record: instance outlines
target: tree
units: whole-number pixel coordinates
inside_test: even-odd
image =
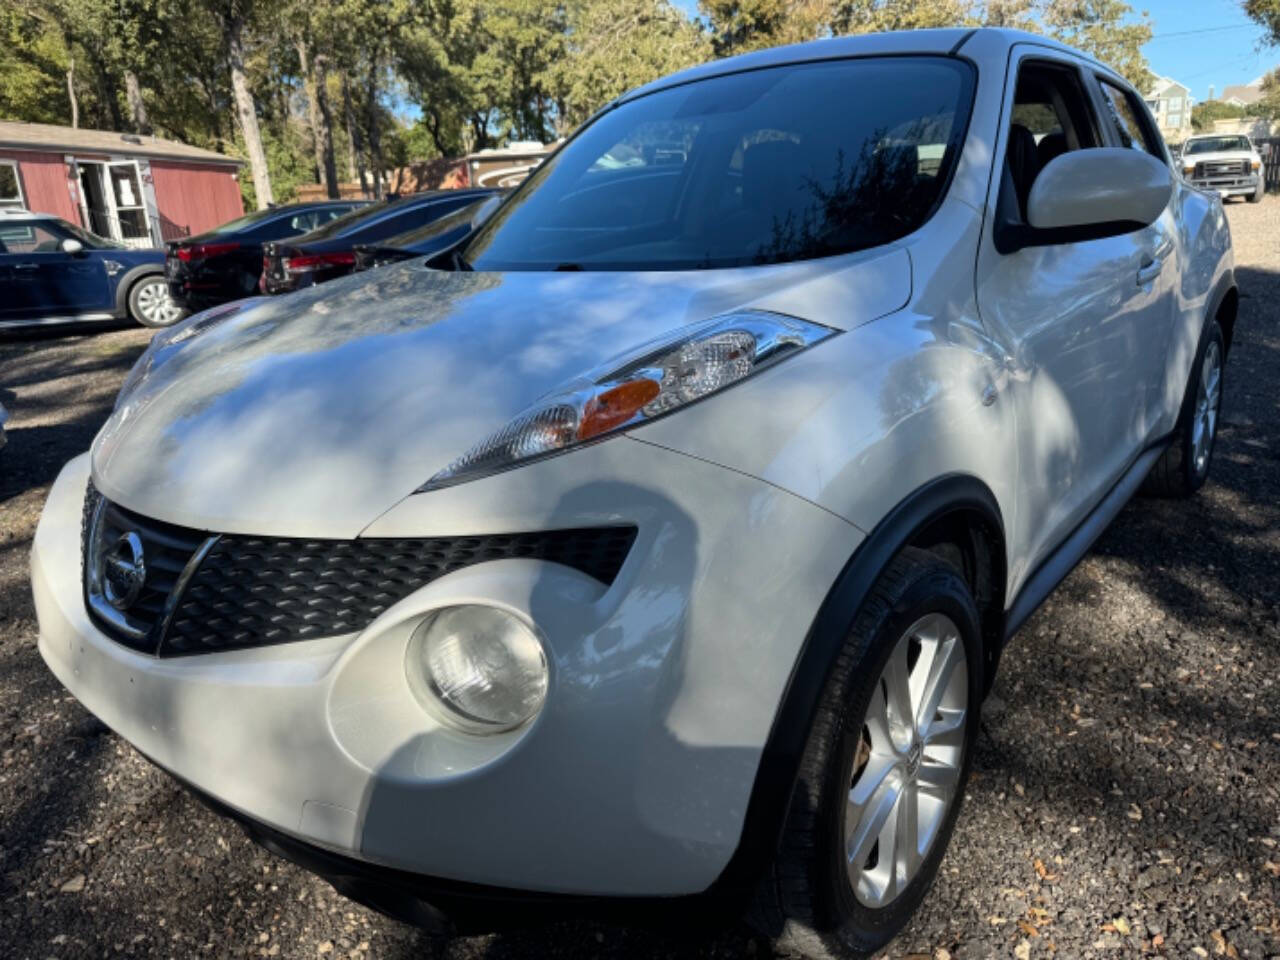
[[[1197,131],[1212,130],[1214,121],[1224,119],[1237,119],[1246,115],[1243,107],[1216,100],[1211,100],[1195,104],[1192,109],[1192,126]]]
[[[711,42],[700,27],[665,0],[581,0],[570,9],[566,54],[553,68],[553,83],[556,89],[558,132],[564,134],[588,118],[596,109],[630,89],[712,58]]]
[[[1263,97],[1249,107],[1248,114],[1272,121],[1280,118],[1280,67],[1269,72],[1263,77],[1261,86]]]
[[[700,0],[699,9],[710,24],[714,51],[717,56],[725,56],[777,45],[809,41],[823,35],[830,29],[836,6],[834,0]]]
[[[1242,5],[1245,13],[1263,27],[1266,31],[1265,42],[1271,45],[1280,45],[1280,0],[1244,0]]]
[[[956,26],[965,22],[971,11],[959,0],[844,0],[837,5],[832,24],[833,32],[837,34],[860,33]]]
[[[246,71],[246,32],[256,11],[253,0],[213,0],[211,7],[222,28],[224,45],[236,109],[236,117],[245,149],[248,153],[257,209],[265,209],[274,202],[267,159],[258,120],[257,109]]]
[[[1134,10],[1122,0],[1053,0],[1045,9],[1043,19],[1048,33],[1063,42],[1079,49],[1119,72],[1141,93],[1148,91],[1154,79],[1141,48],[1152,38],[1151,22],[1145,11],[1132,21]]]

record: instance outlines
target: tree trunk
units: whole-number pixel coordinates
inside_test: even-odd
[[[150,135],[152,131],[147,114],[146,109],[137,75],[131,70],[126,70],[124,75],[126,84],[126,96],[131,116],[134,131],[141,135]]]
[[[318,180],[324,187],[327,196],[332,199],[339,198],[332,134],[332,118],[327,95],[327,58],[321,53],[312,58],[308,57],[309,50],[306,40],[298,40],[297,46],[308,102],[309,123],[312,131]]]
[[[377,111],[378,65],[379,59],[376,52],[371,59],[366,86],[366,111],[368,144],[375,199],[383,199],[383,172],[380,135]]]
[[[350,177],[359,181],[363,196],[368,196],[368,189],[366,185],[359,131],[355,118],[347,75],[343,74],[341,84],[343,100],[344,120],[348,138],[348,168]]]
[[[69,58],[68,68],[66,72],[66,79],[67,93],[69,98],[71,115],[71,125],[73,129],[78,128],[79,118],[79,110],[78,101],[74,85],[74,70],[75,64],[74,57]]]
[[[124,125],[119,106],[118,89],[114,78],[100,57],[90,51],[88,55],[97,77],[100,103],[107,110],[104,126],[113,131],[120,131]]]
[[[239,15],[230,14],[224,16],[231,80],[237,111],[237,117],[249,156],[251,172],[255,188],[256,205],[259,210],[266,209],[273,201],[269,171],[256,114],[255,106],[245,70],[243,38],[243,20]]]

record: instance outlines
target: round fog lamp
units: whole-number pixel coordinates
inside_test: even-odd
[[[476,605],[445,608],[431,615],[415,629],[408,645],[406,671],[410,686],[424,708],[443,721],[471,733],[496,733],[517,728],[535,715],[544,702],[548,684],[548,666],[543,646],[533,629],[521,619],[498,608]]]

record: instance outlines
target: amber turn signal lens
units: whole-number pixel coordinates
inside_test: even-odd
[[[638,379],[623,383],[599,393],[587,403],[578,432],[578,440],[585,440],[597,436],[624,424],[633,418],[645,405],[660,393],[659,383],[649,379]]]

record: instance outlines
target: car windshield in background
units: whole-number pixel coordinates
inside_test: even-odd
[[[917,229],[937,205],[954,165],[972,102],[973,70],[960,60],[913,56],[867,58],[768,68],[705,79],[645,95],[605,113],[542,165],[461,251],[462,260],[475,270],[613,269],[618,270],[696,269],[773,263],[840,254],[890,242]]]
[[[265,210],[251,212],[240,217],[222,224],[208,231],[207,234],[223,235],[237,232],[245,228],[280,215],[281,211],[274,208],[269,208]]]
[[[1221,136],[1217,137],[1195,139],[1188,141],[1184,150],[1184,155],[1231,151],[1250,150],[1249,140],[1242,136]]]

